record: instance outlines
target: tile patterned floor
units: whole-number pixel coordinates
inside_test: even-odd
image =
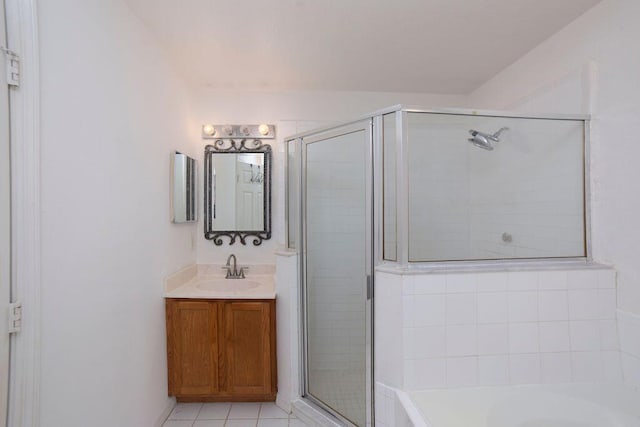
[[[235,403],[178,403],[162,427],[305,427],[306,425],[292,414],[288,414],[271,402],[257,403],[247,402],[239,402]]]

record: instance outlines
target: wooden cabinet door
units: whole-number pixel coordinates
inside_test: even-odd
[[[166,304],[167,324],[167,341],[169,373],[169,394],[175,396],[188,396],[209,395],[218,392],[218,306],[217,302],[180,300],[167,300]]]
[[[235,396],[260,396],[265,399],[275,398],[276,388],[275,337],[275,301],[250,301],[244,302],[236,301],[234,302],[225,302],[225,321],[226,385],[227,392]]]

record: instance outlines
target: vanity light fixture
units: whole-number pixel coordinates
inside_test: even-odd
[[[276,130],[275,125],[267,124],[262,124],[220,125],[208,124],[202,125],[202,139],[208,139],[274,139]]]
[[[258,128],[259,133],[264,136],[268,135],[270,130],[268,125],[266,124],[260,124]]]
[[[204,124],[202,130],[203,128],[203,134],[210,136],[214,136],[216,134],[216,130],[214,126],[211,124]]]

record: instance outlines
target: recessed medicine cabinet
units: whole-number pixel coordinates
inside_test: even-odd
[[[197,219],[196,191],[197,161],[194,159],[182,153],[176,151],[172,153],[171,160],[172,183],[171,188],[171,216],[172,222],[177,223],[195,222]]]

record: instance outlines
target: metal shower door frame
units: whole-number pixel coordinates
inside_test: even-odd
[[[349,122],[327,130],[321,130],[316,133],[308,133],[298,138],[299,162],[299,224],[300,261],[299,278],[301,285],[300,300],[301,314],[301,353],[300,376],[302,397],[325,411],[346,425],[354,425],[349,420],[314,396],[310,394],[308,380],[308,343],[307,276],[307,226],[306,222],[307,212],[307,205],[306,201],[307,193],[307,145],[348,134],[363,131],[367,140],[365,193],[366,215],[365,222],[366,236],[365,279],[366,287],[365,314],[366,332],[365,349],[367,357],[366,364],[366,426],[375,426],[374,401],[374,297],[373,293],[374,283],[374,163],[373,117],[354,122]]]

